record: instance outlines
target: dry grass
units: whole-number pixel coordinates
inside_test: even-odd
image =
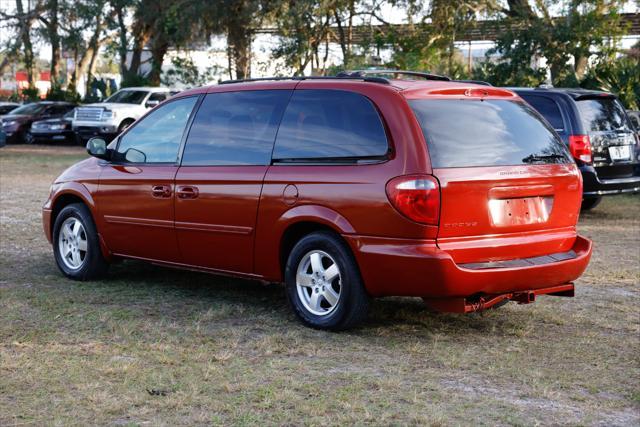
[[[479,315],[442,315],[427,311],[418,299],[394,298],[375,301],[368,323],[354,331],[337,334],[314,331],[300,326],[288,311],[282,288],[129,262],[115,266],[105,281],[82,283],[65,280],[56,269],[50,249],[41,231],[40,210],[52,178],[84,153],[78,149],[8,147],[0,150],[0,425],[136,425],[321,424],[520,425],[543,424],[599,425],[638,425],[640,421],[640,291],[640,197],[612,197],[580,220],[580,231],[595,241],[596,248],[590,268],[578,285],[576,299],[542,297],[535,305],[511,305]]]

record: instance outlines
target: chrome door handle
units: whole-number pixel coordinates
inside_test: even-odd
[[[167,185],[156,185],[152,187],[152,193],[153,197],[162,198],[167,198],[171,196],[171,187]]]
[[[177,194],[178,198],[183,199],[194,199],[198,197],[199,193],[198,188],[194,186],[180,186],[177,190]]]

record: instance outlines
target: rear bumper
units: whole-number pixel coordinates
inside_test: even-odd
[[[588,198],[591,197],[597,197],[607,195],[640,192],[640,176],[637,166],[633,175],[629,177],[608,179],[603,179],[599,178],[597,171],[593,166],[580,166],[583,179],[583,196]]]
[[[345,236],[353,248],[367,291],[374,296],[412,296],[430,298],[465,298],[476,295],[495,295],[525,292],[567,284],[578,278],[585,270],[591,257],[592,241],[577,235],[570,250],[575,253],[575,257],[537,264],[528,262],[527,265],[511,264],[501,265],[497,268],[467,268],[455,262],[449,253],[439,248],[433,241],[398,239],[358,236]]]

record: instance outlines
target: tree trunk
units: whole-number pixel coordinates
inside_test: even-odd
[[[49,24],[47,29],[51,46],[51,56],[52,54],[50,68],[51,91],[60,88],[60,71],[61,53],[60,38],[58,32],[59,27],[58,22],[58,0],[49,0]]]
[[[251,34],[244,23],[240,23],[236,21],[231,23],[228,30],[228,42],[230,45],[233,56],[235,66],[236,78],[241,79],[249,78],[251,74],[250,66],[251,58]]]
[[[31,89],[35,88],[34,73],[34,57],[32,44],[30,35],[31,25],[31,18],[26,16],[25,15],[22,0],[16,0],[16,9],[20,17],[19,20],[21,21],[20,28],[21,26],[20,36],[24,50],[24,61],[26,69],[28,86]]]
[[[151,48],[152,60],[152,66],[151,71],[148,77],[152,85],[160,85],[160,79],[162,70],[162,66],[164,58],[168,50],[169,45],[165,38],[163,32],[158,32],[155,36],[152,42]]]
[[[336,22],[338,33],[339,42],[343,56],[343,64],[345,69],[349,67],[350,59],[350,53],[348,47],[347,37],[345,33],[345,29],[343,27],[341,19],[338,11],[334,9],[334,15]]]
[[[120,73],[123,80],[128,72],[126,61],[128,46],[127,33],[127,29],[124,20],[124,9],[117,4],[112,3],[112,7],[116,10],[116,15],[118,24],[119,32],[119,44],[118,48],[120,59]]]
[[[97,53],[100,48],[102,41],[100,37],[106,25],[106,21],[101,19],[101,16],[96,16],[96,26],[84,52],[76,64],[74,75],[75,82],[80,81],[90,69],[94,66]],[[88,83],[89,79],[86,80]]]

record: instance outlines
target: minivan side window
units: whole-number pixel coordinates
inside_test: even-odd
[[[358,93],[336,90],[296,90],[293,95],[282,119],[275,144],[273,157],[274,161],[336,161],[387,156],[389,148],[385,130],[379,114],[370,100]]]
[[[161,106],[136,123],[121,137],[116,150],[114,160],[119,161],[141,163],[173,163],[177,161],[179,148],[186,125],[198,98],[192,96],[175,100]]]
[[[521,97],[537,110],[552,126],[557,131],[561,131],[565,128],[561,112],[559,106],[554,100],[547,97],[534,95],[521,95]]]
[[[246,91],[211,93],[206,96],[197,112],[187,138],[181,165],[186,166],[249,165],[270,165],[274,141],[283,112],[291,94],[291,90],[264,90],[262,91]]]

